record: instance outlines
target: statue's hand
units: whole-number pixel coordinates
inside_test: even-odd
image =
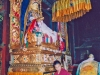
[[[29,19],[31,22],[34,18],[35,17],[30,17]]]
[[[37,18],[37,21],[41,21],[45,18],[44,17],[41,17]]]

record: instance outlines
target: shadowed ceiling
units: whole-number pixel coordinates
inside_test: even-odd
[[[88,49],[90,53],[94,54],[95,60],[100,61],[100,0],[91,0],[92,6],[92,10],[82,17],[75,20],[73,20],[74,25],[75,39],[75,44],[76,54],[77,60],[77,62],[79,57],[81,59],[80,57],[81,57],[81,55],[82,53],[84,57],[84,52],[86,55]],[[77,56],[79,54],[80,56]]]

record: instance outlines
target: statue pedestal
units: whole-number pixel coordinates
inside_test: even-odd
[[[12,51],[10,54],[11,55],[11,59],[10,63],[9,72],[38,72],[36,73],[40,72],[44,73],[42,72],[47,72],[54,71],[53,64],[53,63],[56,59],[60,61],[61,61],[61,57],[60,56],[62,55],[61,51],[58,51],[58,47],[51,45],[53,44],[48,44],[44,43],[43,45],[43,42],[41,46],[39,46],[31,47],[19,49],[13,50]]]

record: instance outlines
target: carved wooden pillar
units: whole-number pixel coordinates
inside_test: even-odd
[[[7,75],[7,71],[9,64],[8,66],[9,58],[9,50],[8,46],[9,42],[9,24],[10,26],[9,21],[9,6],[10,8],[9,4],[9,0],[5,0],[4,3],[4,7],[3,8],[5,11],[3,22],[3,30],[2,41],[5,45],[2,49],[2,70],[1,75]]]
[[[69,48],[71,52],[72,59],[73,65],[76,61],[76,59],[75,61],[76,57],[75,53],[76,55],[75,50],[75,39],[74,26],[74,22],[72,21],[73,22],[69,22],[68,25],[69,37]]]

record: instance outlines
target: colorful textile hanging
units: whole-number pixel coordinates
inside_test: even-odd
[[[91,1],[89,0],[59,0],[55,2],[52,9],[52,21],[55,22],[67,22],[77,18],[81,17],[85,14],[87,13],[85,12],[89,12],[90,9],[92,9],[91,5]]]

